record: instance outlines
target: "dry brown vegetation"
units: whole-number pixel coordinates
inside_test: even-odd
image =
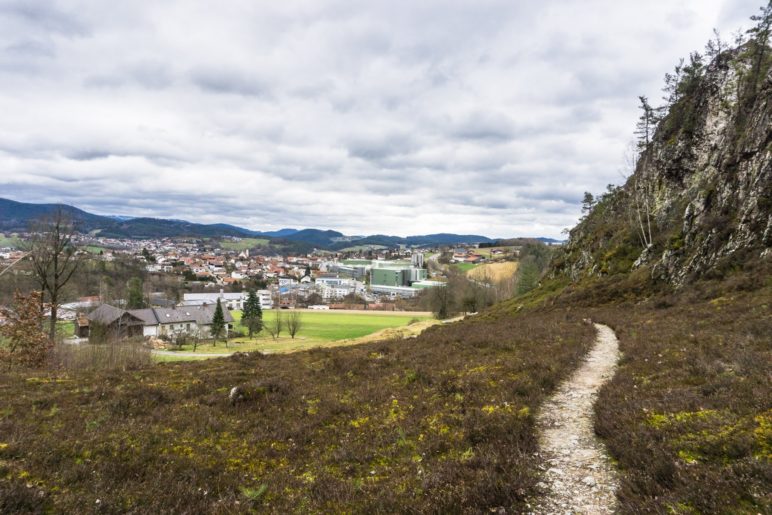
[[[536,492],[534,411],[592,343],[593,331],[571,314],[555,312],[433,327],[414,340],[272,356],[242,355],[204,362],[162,365],[133,372],[9,373],[0,378],[0,512],[58,511],[143,512],[245,512],[254,509],[272,512],[480,512],[499,507],[516,512],[524,510],[526,497]],[[229,390],[240,385],[239,401],[229,403]]]
[[[467,275],[474,280],[496,283],[511,279],[515,276],[518,267],[518,263],[513,261],[508,262],[492,263],[481,265],[467,272]]]
[[[651,282],[646,270],[566,286],[564,280],[553,281],[526,297],[496,306],[497,312],[537,309],[565,310],[610,325],[617,332],[623,357],[614,379],[602,389],[596,408],[595,428],[620,466],[621,484],[618,496],[622,513],[771,513],[772,505],[769,486],[772,475],[772,380],[769,371],[772,360],[772,263],[748,260],[741,268],[733,258],[714,268],[710,278],[696,279],[679,292],[673,292],[665,285]]]
[[[54,346],[49,355],[47,365],[52,369],[71,372],[85,371],[135,370],[150,366],[153,362],[151,350],[143,341],[132,340],[124,342],[112,342],[97,344],[70,344],[64,343]]]
[[[666,307],[667,300],[654,301],[659,307],[628,306],[595,310],[593,316],[613,326],[618,333],[624,358],[614,380],[601,391],[597,407],[596,431],[606,442],[612,455],[618,460],[623,480],[618,496],[623,511],[633,513],[772,513],[772,499],[769,488],[772,475],[772,391],[769,372],[772,361],[772,287],[756,292],[730,292],[700,301],[675,300],[675,306]]]

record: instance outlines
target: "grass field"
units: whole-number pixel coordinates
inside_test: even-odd
[[[468,271],[467,275],[471,278],[478,281],[489,280],[495,282],[500,282],[512,278],[515,274],[518,267],[518,262],[511,262],[489,263],[478,266]]]
[[[224,250],[241,251],[251,249],[257,247],[264,246],[269,243],[269,239],[249,238],[244,238],[239,241],[231,240],[223,240],[220,245]]]
[[[303,326],[300,330],[298,336],[311,339],[331,341],[361,337],[383,329],[406,325],[414,319],[424,320],[431,317],[427,316],[416,316],[412,314],[405,314],[386,312],[375,314],[365,312],[361,314],[348,312],[342,314],[332,310],[330,311],[302,311]],[[264,314],[264,321],[269,322],[277,315],[277,310],[272,310]],[[241,312],[235,311],[230,313],[240,322]],[[287,311],[278,311],[286,316]]]
[[[264,330],[254,338],[242,337],[229,340],[227,349],[222,341],[214,345],[208,343],[200,344],[195,352],[203,355],[233,352],[250,352],[256,350],[269,353],[285,353],[319,347],[326,347],[357,344],[363,338],[380,333],[384,339],[405,337],[404,331],[392,332],[387,331],[416,324],[416,320],[422,323],[433,320],[428,314],[411,314],[387,312],[364,312],[360,313],[327,311],[302,311],[302,326],[295,338],[291,338],[286,329],[278,339],[274,339]],[[242,311],[231,311],[236,323],[236,330],[246,332],[246,328],[240,324]],[[264,322],[269,323],[276,318],[277,310],[264,312]],[[178,360],[185,360],[185,357],[159,356],[159,361]],[[186,353],[192,352],[192,345],[184,345],[180,350]],[[284,317],[288,311],[279,311]]]
[[[464,273],[467,273],[479,266],[480,265],[469,263],[456,263],[452,265],[450,265],[456,268],[458,270]]]
[[[90,245],[85,247],[86,251],[92,254],[99,254],[105,250],[103,247],[102,247]]]
[[[15,234],[11,234],[7,235],[3,233],[0,233],[0,248],[17,248],[20,242],[20,241]]]
[[[64,338],[68,338],[74,336],[74,322],[65,320],[59,320],[56,325],[57,329],[57,334]],[[47,327],[50,327],[50,324],[47,324]]]
[[[340,250],[340,252],[358,252],[370,250],[380,250],[388,247],[381,245],[359,245],[357,246],[353,246],[345,248]]]

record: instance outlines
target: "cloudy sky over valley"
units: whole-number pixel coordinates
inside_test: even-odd
[[[619,183],[624,154],[634,128],[639,93],[659,100],[662,77],[682,57],[702,48],[716,26],[727,40],[757,9],[761,0],[634,0],[302,1],[85,1],[0,0],[0,197],[29,202],[65,202],[95,213],[178,218],[207,223],[227,222],[258,230],[285,227],[335,229],[349,234],[384,233],[399,235],[451,232],[506,236],[558,236],[579,218],[583,191],[601,192],[607,183]]]

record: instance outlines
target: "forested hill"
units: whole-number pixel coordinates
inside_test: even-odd
[[[721,50],[721,42],[709,44],[706,63],[697,53],[666,77],[665,89],[668,102],[661,108],[652,107],[642,96],[642,114],[638,127],[638,148],[631,166],[631,175],[622,187],[611,187],[596,199],[585,195],[586,216],[570,233],[570,240],[553,263],[552,276],[568,275],[573,279],[621,274],[644,269],[652,279],[678,287],[695,278],[739,267],[746,263],[772,258],[772,73],[772,50],[757,37],[733,49]]]
[[[261,232],[227,224],[201,224],[180,220],[148,218],[115,217],[96,215],[66,204],[40,204],[26,203],[0,198],[0,232],[22,232],[28,229],[30,222],[61,210],[75,222],[77,230],[105,237],[142,239],[191,237],[200,238],[216,238],[229,237],[266,239],[277,248],[289,249],[297,251],[308,251],[314,248],[338,250],[353,246],[372,245],[391,247],[401,245],[445,245],[489,243],[494,240],[481,235],[436,234],[404,237],[383,235],[348,237],[338,231],[314,229],[284,229],[277,231]]]

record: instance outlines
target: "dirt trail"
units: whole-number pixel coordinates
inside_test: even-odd
[[[593,406],[602,385],[613,377],[619,357],[618,342],[613,330],[606,326],[595,324],[598,334],[595,345],[585,362],[558,390],[544,405],[538,418],[538,424],[541,431],[540,454],[547,466],[543,481],[539,486],[544,490],[544,496],[534,502],[534,513],[545,514],[603,514],[614,513],[616,506],[615,492],[618,483],[615,471],[608,458],[604,447],[593,432]]]

